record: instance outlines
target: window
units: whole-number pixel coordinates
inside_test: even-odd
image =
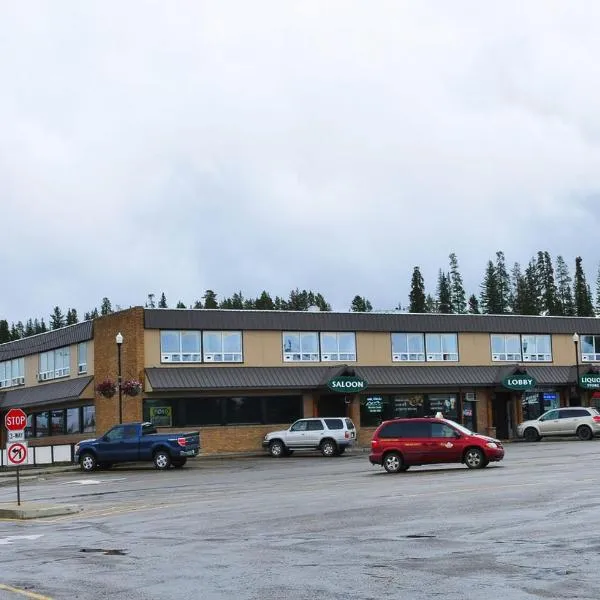
[[[95,405],[90,405],[88,406],[84,406],[82,410],[83,430],[84,433],[95,432],[96,423],[95,418]]]
[[[39,358],[39,367],[38,380],[43,381],[56,378],[69,376],[70,372],[70,347],[64,347],[56,350],[40,353]]]
[[[444,423],[431,423],[431,437],[440,438],[455,438],[456,430],[450,426]]]
[[[426,334],[426,355],[427,361],[458,361],[458,349],[457,334]]]
[[[354,332],[343,332],[339,333],[333,332],[322,332],[320,335],[321,351],[321,360],[326,362],[331,361],[356,361],[356,353],[355,336]]]
[[[201,362],[201,336],[199,331],[161,331],[161,362]]]
[[[506,361],[513,362],[522,360],[521,355],[521,341],[519,335],[503,335],[491,334],[491,341],[492,361]]]
[[[600,361],[600,336],[588,335],[584,335],[580,337],[581,341],[581,356],[582,362],[593,362]]]
[[[590,413],[585,409],[568,409],[560,411],[559,417],[560,419],[573,418],[590,417]]]
[[[285,362],[292,361],[319,361],[319,341],[317,332],[283,332],[283,359]]]
[[[321,420],[312,420],[307,422],[307,431],[322,431],[325,429]]]
[[[82,374],[87,373],[87,342],[80,342],[77,347],[78,365],[78,374]]]
[[[35,437],[44,437],[49,435],[49,412],[44,412],[35,414]]]
[[[224,421],[221,398],[196,398],[183,401],[184,414],[178,418],[183,420],[177,420],[178,414],[174,409],[175,417],[174,426],[179,426],[190,425],[199,426],[222,425]],[[174,405],[179,402],[173,402]]]
[[[284,396],[282,397],[269,397],[265,398],[265,415],[264,424],[283,423],[290,423],[303,416],[303,403],[302,396]]]
[[[293,424],[291,428],[290,427],[290,431],[294,432],[307,431],[308,421],[304,420],[300,420]]]
[[[427,399],[427,413],[433,416],[438,412],[442,413],[443,417],[451,420],[458,421],[458,409],[457,396],[452,394],[446,395],[429,395]]]
[[[560,415],[559,410],[553,410],[540,417],[540,421],[545,421],[556,420],[560,418],[559,413]]]
[[[22,385],[25,383],[24,370],[24,358],[18,358],[8,361],[0,362],[0,388]]]
[[[261,399],[258,397],[233,397],[227,399],[226,410],[226,417],[225,422],[229,424],[252,424],[261,423],[262,417]]]
[[[65,410],[52,410],[51,413],[51,422],[50,420],[51,428],[51,435],[65,435]]]
[[[110,430],[105,434],[103,438],[105,441],[112,442],[124,439],[125,435],[125,430],[124,426],[117,426]]]
[[[66,410],[66,434],[73,434],[81,432],[81,408],[70,408]]]
[[[206,362],[242,362],[242,335],[240,331],[203,331],[203,360]]]
[[[425,352],[424,335],[420,333],[392,333],[392,361],[425,361]]]
[[[416,421],[412,422],[404,422],[390,423],[383,428],[379,434],[379,437],[384,439],[395,438],[419,438],[430,437],[431,432],[430,427],[428,422],[420,421]]]
[[[328,429],[333,430],[340,430],[344,428],[344,424],[342,420],[343,419],[325,419],[325,425],[326,423]]]
[[[57,409],[27,415],[26,438],[95,432],[95,408],[92,404],[88,406],[78,407],[63,409]]]
[[[419,394],[408,396],[394,396],[392,400],[393,402],[393,417],[404,418],[420,417],[424,416],[424,396]]]
[[[530,361],[532,362],[541,361],[552,362],[551,344],[551,335],[521,335],[522,359],[525,362]]]

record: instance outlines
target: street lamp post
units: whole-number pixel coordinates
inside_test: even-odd
[[[580,406],[579,397],[580,399],[579,390],[580,371],[579,360],[579,337],[578,333],[573,333],[572,340],[574,344],[575,349],[576,367],[576,400]]]
[[[116,336],[117,351],[118,361],[118,388],[119,410],[119,424],[123,423],[122,422],[122,372],[121,355],[121,348],[123,341],[123,335],[119,332]]]

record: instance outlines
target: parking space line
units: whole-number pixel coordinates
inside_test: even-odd
[[[0,590],[2,590],[21,595],[34,600],[53,600],[51,597],[35,593],[30,591],[0,583]]]

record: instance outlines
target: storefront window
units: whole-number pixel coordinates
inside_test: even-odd
[[[81,408],[71,408],[66,410],[66,434],[73,434],[81,432]]]
[[[303,417],[303,405],[302,396],[287,396],[282,397],[269,397],[265,398],[265,415],[264,424],[283,423],[291,423],[298,419]]]
[[[256,397],[233,397],[227,399],[226,410],[226,423],[239,424],[254,424],[261,423],[262,419],[261,399]]]
[[[95,432],[96,425],[95,416],[95,405],[83,406],[83,433]]]
[[[392,396],[393,416],[397,418],[407,418],[420,417],[424,416],[424,396],[420,394],[414,394],[412,395]]]
[[[443,395],[429,395],[427,399],[425,412],[426,416],[435,416],[438,412],[442,413],[443,417],[455,421],[459,422],[457,397],[453,394],[445,394]]]
[[[192,399],[175,401],[178,403],[185,402],[184,409],[184,422],[175,421],[175,426],[186,426],[190,425],[194,426],[207,425],[223,425],[223,417],[220,398],[196,398]]]
[[[49,435],[49,412],[44,412],[35,414],[35,433],[36,437],[44,437]]]
[[[63,435],[65,432],[65,410],[52,410],[51,413],[51,435]]]
[[[386,414],[389,403],[386,397],[379,395],[361,397],[360,408],[361,426],[368,427],[377,427],[382,421],[386,419]]]

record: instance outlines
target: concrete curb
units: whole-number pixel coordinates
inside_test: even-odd
[[[42,518],[67,515],[81,512],[82,508],[76,505],[67,504],[59,505],[53,505],[30,503],[23,503],[19,506],[14,502],[9,505],[5,504],[0,504],[0,518],[25,520]]]

